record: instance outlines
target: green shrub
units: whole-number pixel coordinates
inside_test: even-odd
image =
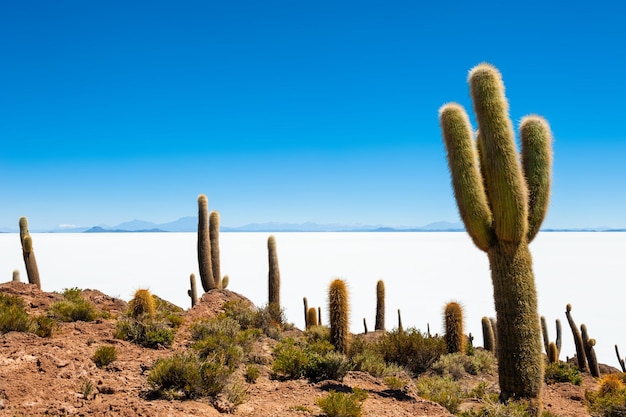
[[[117,359],[117,352],[115,346],[111,345],[103,345],[97,349],[92,358],[92,359],[98,368],[101,368],[106,366],[113,362]]]
[[[316,401],[318,405],[326,416],[331,417],[358,417],[362,416],[362,407],[363,403],[367,397],[367,392],[356,387],[352,393],[348,394],[331,390],[327,396]]]
[[[577,367],[571,364],[560,362],[558,363],[551,363],[546,365],[544,375],[544,379],[547,384],[550,384],[560,382],[568,382],[577,385],[582,385],[582,377]]]
[[[375,377],[381,377],[394,374],[401,369],[398,365],[392,364],[386,364],[384,356],[376,343],[367,342],[364,338],[356,337],[351,344],[349,355],[354,369],[368,373]]]
[[[201,375],[201,363],[197,355],[190,353],[179,353],[167,358],[157,360],[154,366],[147,377],[148,381],[156,391],[164,397],[170,398],[178,392],[182,393],[184,397],[189,398],[200,396],[203,394],[203,383]]]
[[[25,303],[20,297],[11,295],[0,294],[0,335],[11,331],[26,332],[31,332],[34,328],[33,322],[26,310]]]
[[[624,374],[608,374],[602,377],[600,381],[600,385],[597,391],[588,391],[584,394],[589,405],[589,410],[593,416],[602,417],[621,417],[626,416],[626,387],[623,382]]]
[[[472,356],[461,353],[456,353],[443,355],[432,365],[431,369],[440,375],[447,376],[451,376],[456,380],[460,379],[468,373],[472,375],[486,374],[490,375],[494,375],[497,369],[496,364],[496,358],[491,352],[483,350],[475,350]]]
[[[416,385],[419,395],[425,398],[438,403],[447,409],[453,414],[458,412],[459,406],[466,396],[462,389],[461,385],[450,376],[422,376],[417,380]]]
[[[50,317],[41,315],[35,318],[35,331],[34,329],[35,334],[41,337],[51,337],[55,328],[57,327],[57,321]]]
[[[383,382],[387,385],[389,389],[396,390],[400,390],[404,388],[407,384],[409,380],[393,375],[385,377],[384,376]]]
[[[224,315],[229,318],[235,320],[239,324],[242,329],[256,328],[257,324],[257,314],[254,308],[248,303],[242,300],[231,300],[223,304]]]
[[[444,339],[440,337],[427,337],[417,330],[413,328],[403,331],[395,330],[384,335],[378,342],[377,346],[379,351],[387,363],[394,363],[405,368],[415,375],[419,375],[428,369],[441,355],[446,353],[446,345]]]
[[[64,289],[63,294],[64,300],[56,302],[49,307],[49,312],[55,319],[66,322],[84,321],[87,322],[94,320],[101,315],[91,303],[82,297],[82,290],[75,287],[68,289]]]
[[[149,320],[145,321],[140,321],[129,317],[125,317],[117,321],[114,337],[119,339],[128,341],[148,348],[169,347],[173,341],[175,335],[174,330],[165,324],[156,322]]]
[[[218,394],[225,388],[229,378],[233,371],[220,360],[210,360],[213,358],[207,358],[207,360],[203,361],[200,368],[200,374],[203,385],[202,390],[203,394],[213,396]]]
[[[277,345],[274,352],[276,356],[272,366],[272,371],[276,374],[291,379],[296,379],[304,377],[311,359],[309,355],[305,352],[302,346],[296,344],[296,342],[291,338],[286,338]]]
[[[260,371],[258,367],[255,365],[249,364],[246,368],[246,370],[244,376],[247,382],[252,384],[256,383],[256,381],[260,375]]]
[[[305,376],[311,381],[334,380],[341,381],[351,368],[351,364],[346,356],[337,352],[329,352],[323,355],[320,355],[309,351],[308,353],[310,358],[305,370]]]
[[[238,380],[232,380],[223,388],[223,393],[229,402],[235,407],[245,402],[248,396],[247,387]]]

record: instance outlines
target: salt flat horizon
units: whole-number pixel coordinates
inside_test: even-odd
[[[432,333],[443,333],[442,313],[445,302],[458,301],[464,306],[466,329],[474,336],[474,345],[482,346],[481,316],[495,316],[487,255],[475,248],[466,232],[275,232],[281,276],[281,302],[288,320],[300,328],[304,327],[303,297],[308,297],[309,306],[322,307],[323,320],[327,325],[326,296],[328,285],[336,277],[345,279],[348,285],[351,308],[351,332],[363,333],[363,317],[373,330],[376,302],[375,289],[378,279],[384,280],[386,288],[386,328],[397,327],[397,309],[401,310],[404,328],[415,327],[425,332],[428,324]],[[195,273],[198,281],[196,244],[197,234],[190,232],[162,233],[32,233],[34,247],[41,275],[42,290],[57,291],[73,287],[97,289],[109,295],[129,300],[136,289],[147,288],[160,297],[184,308],[189,308],[189,274]],[[585,322],[592,338],[597,338],[596,352],[600,362],[619,367],[613,348],[616,343],[626,352],[626,336],[617,327],[617,320],[626,313],[621,282],[626,272],[626,232],[552,232],[539,234],[531,245],[540,311],[548,321],[551,341],[555,339],[555,319],[560,319],[563,326],[563,347],[561,359],[575,354],[572,336],[564,314],[566,304],[573,304],[573,316],[579,326]],[[230,277],[229,289],[246,296],[259,307],[267,302],[267,232],[224,232],[220,234],[221,273]],[[17,233],[0,234],[0,271],[10,281],[12,270],[19,269],[23,281],[27,280]]]

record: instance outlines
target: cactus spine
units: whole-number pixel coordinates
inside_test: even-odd
[[[210,239],[211,261],[213,280],[215,284],[215,288],[222,289],[222,280],[220,268],[220,258],[219,237],[220,217],[218,211],[211,211],[209,217],[209,235]]]
[[[585,324],[581,324],[581,335],[588,365],[590,373],[594,377],[600,377],[600,373],[596,355],[593,347],[594,347],[596,343],[595,339],[591,339],[589,338],[587,329]]]
[[[313,307],[312,307],[307,310],[306,325],[307,329],[313,326],[317,326],[318,324],[317,315],[317,311],[318,310]]]
[[[487,253],[490,265],[497,319],[498,357],[500,400],[505,401],[512,397],[529,400],[533,414],[540,414],[540,395],[543,382],[543,361],[541,353],[541,334],[537,309],[537,299],[531,256],[528,245],[534,239],[546,214],[549,200],[552,157],[550,129],[547,122],[539,116],[527,116],[522,119],[520,129],[522,147],[521,162],[516,147],[501,75],[495,67],[484,63],[472,69],[468,77],[473,105],[479,127],[476,141],[466,112],[460,105],[453,103],[445,104],[440,110],[439,114],[457,206],[468,233],[477,247]]]
[[[456,302],[450,302],[446,304],[444,311],[445,337],[448,353],[466,352],[466,345],[467,341],[463,332],[463,313],[461,305]]]
[[[491,321],[488,317],[484,316],[481,320],[482,329],[483,335],[483,348],[495,354],[496,352],[495,338]]]
[[[268,261],[269,267],[268,280],[269,304],[274,304],[280,308],[280,274],[277,255],[275,238],[273,235],[268,238],[267,244],[268,250]]]
[[[571,314],[572,307],[571,304],[567,304],[566,309],[566,316],[573,335],[576,351],[577,364],[580,371],[583,372],[588,371],[585,350],[583,340],[581,334],[576,325]]]
[[[35,254],[33,250],[32,238],[30,235],[28,228],[28,221],[26,217],[21,217],[19,220],[20,236],[26,272],[27,272],[28,282],[35,285],[39,288],[41,288],[40,278],[37,264]]]
[[[191,306],[193,307],[197,304],[198,300],[196,283],[196,279],[195,274],[191,273],[190,276],[190,289],[188,290],[188,294],[191,300]]]
[[[138,319],[146,315],[149,318],[154,318],[156,307],[155,309],[155,304],[154,299],[148,289],[138,289],[135,293],[133,299],[129,303],[129,307],[133,318]]]
[[[385,330],[385,288],[383,280],[378,280],[376,288],[376,309],[375,326],[375,330]]]
[[[348,329],[349,321],[348,312],[349,308],[347,288],[346,283],[340,279],[336,279],[330,283],[329,292],[330,335],[330,341],[337,351],[347,354],[349,346],[349,336]]]
[[[202,286],[205,292],[207,292],[217,287],[213,277],[212,258],[209,229],[208,212],[208,201],[206,195],[202,194],[198,198],[198,240],[197,245],[199,269],[200,277]]]

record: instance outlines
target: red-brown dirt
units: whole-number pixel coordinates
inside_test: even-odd
[[[147,381],[148,371],[157,359],[171,356],[174,352],[186,349],[189,344],[189,324],[201,317],[210,317],[219,313],[224,301],[246,298],[226,290],[217,290],[204,294],[197,306],[184,312],[184,321],[170,349],[148,349],[113,337],[116,320],[126,309],[126,303],[95,290],[84,290],[83,295],[99,309],[111,312],[112,318],[86,322],[61,323],[51,338],[43,338],[27,333],[10,332],[0,336],[0,416],[217,416],[221,414],[208,399],[186,401],[153,399],[146,395],[151,388]],[[323,416],[316,399],[327,395],[328,389],[362,388],[369,393],[363,407],[365,416],[387,417],[411,417],[422,416],[443,417],[452,415],[442,406],[419,397],[413,388],[406,388],[402,391],[391,392],[382,380],[361,372],[349,372],[342,382],[332,381],[313,383],[303,379],[283,381],[270,378],[270,366],[260,366],[261,374],[256,383],[247,385],[248,399],[231,413],[235,416],[283,417],[296,416]],[[597,389],[597,382],[589,376],[585,376],[583,385],[557,384],[545,386],[543,402],[546,409],[559,417],[578,417],[589,415],[583,402],[585,390]],[[17,295],[24,299],[30,314],[45,314],[47,307],[62,298],[59,294],[43,292],[33,285],[16,282],[0,284],[0,292]],[[117,360],[104,369],[98,368],[91,359],[95,351],[104,344],[115,345],[117,352]],[[265,337],[257,349],[269,358],[276,341]],[[85,397],[85,385],[89,380],[93,385],[92,393]],[[497,382],[492,379],[486,381],[495,386]],[[462,407],[473,406],[471,400]]]

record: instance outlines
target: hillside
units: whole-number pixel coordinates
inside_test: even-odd
[[[424,416],[443,417],[452,415],[442,406],[419,397],[413,383],[391,390],[383,380],[363,372],[351,371],[340,381],[311,382],[306,379],[273,378],[271,368],[272,355],[278,340],[263,336],[253,343],[252,351],[261,373],[254,383],[245,383],[246,399],[236,408],[219,396],[210,399],[206,397],[184,400],[156,398],[148,379],[148,374],[158,359],[189,350],[191,343],[190,326],[200,318],[214,317],[221,312],[224,302],[236,300],[247,302],[245,297],[227,290],[214,290],[204,295],[196,306],[181,313],[182,321],[171,346],[152,349],[114,338],[117,319],[123,316],[128,304],[95,290],[83,290],[82,296],[107,315],[90,322],[61,322],[48,339],[31,333],[9,332],[0,336],[0,415],[15,416],[89,416],[219,416],[218,408],[237,416],[323,416],[316,400],[326,396],[330,390],[349,391],[359,387],[368,393],[363,405],[364,416]],[[547,386],[544,392],[544,404],[555,416],[574,417],[589,415],[583,403],[585,390],[596,389],[598,383],[592,378],[585,375],[582,387],[564,383]],[[23,299],[31,316],[46,314],[51,305],[64,299],[60,294],[43,292],[32,285],[16,282],[0,284],[0,294],[15,295]],[[115,346],[118,358],[106,367],[98,368],[92,359],[97,349],[105,344]],[[495,377],[478,376],[482,380],[493,389],[497,384]],[[303,333],[297,329],[287,329],[282,336],[301,337]],[[476,404],[468,401],[463,407],[470,408]],[[367,334],[372,338],[378,337],[380,332]]]

